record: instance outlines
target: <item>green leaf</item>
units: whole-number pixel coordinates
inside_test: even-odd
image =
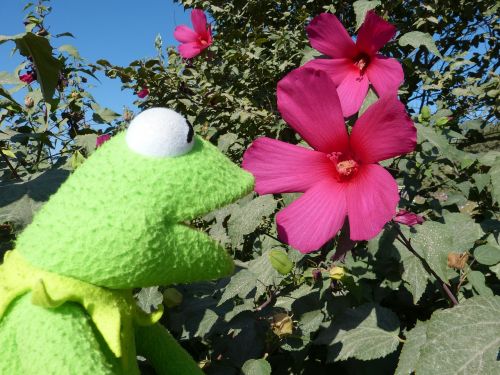
[[[97,134],[85,134],[81,135],[77,135],[75,138],[75,143],[78,147],[82,147],[87,153],[87,155],[90,155],[96,148],[96,146]]]
[[[420,349],[427,339],[426,332],[427,327],[426,322],[418,321],[415,327],[406,333],[406,339],[399,358],[398,366],[394,375],[406,375],[414,373],[420,357]]]
[[[413,303],[417,304],[420,299],[425,291],[428,283],[431,276],[427,272],[419,259],[408,251],[405,251],[409,254],[402,258],[403,268],[404,266],[404,271],[402,275],[402,279],[406,282],[405,286],[412,295],[413,297]]]
[[[446,212],[443,216],[448,231],[448,235],[452,238],[453,251],[458,252],[462,252],[470,250],[478,239],[484,235],[480,225],[476,223],[470,216],[464,213],[452,213]],[[459,231],[455,230],[460,227]]]
[[[229,149],[238,139],[238,135],[233,133],[225,133],[219,137],[217,146],[220,151],[224,153],[226,153]]]
[[[226,287],[218,303],[219,306],[233,297],[238,296],[244,298],[256,287],[257,281],[255,274],[247,270],[243,269],[232,276],[230,281]]]
[[[425,46],[429,52],[430,52],[441,58],[443,58],[436,46],[435,42],[430,34],[419,31],[412,31],[407,33],[406,33],[399,38],[399,44],[402,46],[410,45],[416,49],[421,46]]]
[[[275,210],[277,206],[277,202],[272,195],[262,195],[242,205],[237,205],[232,213],[230,218],[227,223],[229,236],[234,247],[238,245],[243,241],[244,236],[251,233],[261,224],[263,217],[271,215]]]
[[[142,288],[135,296],[137,300],[137,303],[142,310],[149,314],[161,304],[163,300],[163,294],[158,290],[158,286],[154,286],[152,287]]]
[[[356,17],[356,29],[359,29],[360,27],[363,23],[367,12],[375,8],[381,4],[381,1],[376,0],[372,1],[366,0],[358,0],[353,3],[354,10]]]
[[[68,53],[68,54],[76,59],[81,60],[81,57],[78,51],[75,46],[68,44],[66,44],[59,47],[58,48],[59,51]]]
[[[427,262],[432,269],[442,280],[447,281],[447,259],[448,253],[453,251],[458,252],[458,249],[454,249],[453,244],[453,235],[449,232],[454,228],[449,228],[445,225],[437,222],[427,221],[418,227],[417,233],[412,236],[412,243],[413,247]]]
[[[248,271],[252,272],[255,276],[255,279],[258,280],[256,284],[257,291],[256,292],[256,297],[260,296],[265,290],[267,286],[273,285],[277,285],[283,278],[283,276],[277,272],[277,270],[272,266],[269,255],[269,251],[266,251],[260,256],[253,260],[248,263]]]
[[[500,343],[500,297],[494,296],[492,297],[473,297],[453,308],[435,312],[428,323],[426,332],[427,340],[421,349],[419,362],[416,368],[416,374],[458,375],[456,374],[471,375],[500,374],[500,361],[498,361],[498,354]]]
[[[16,85],[22,83],[17,75],[5,71],[1,71],[0,74],[0,84]]]
[[[489,171],[488,174],[490,175],[492,186],[492,196],[495,202],[499,203],[500,205],[500,163],[497,162]]]
[[[488,238],[488,242],[478,247],[474,251],[474,257],[479,264],[490,265],[488,266],[494,265],[500,262],[500,246],[492,235]]]
[[[199,337],[203,337],[209,333],[212,328],[216,323],[219,317],[218,316],[215,312],[209,309],[207,309],[204,313],[197,330],[195,334],[195,336]]]
[[[348,309],[341,317],[334,321],[329,328],[321,333],[316,341],[317,344],[330,344],[330,349],[329,360],[337,361],[352,358],[363,360],[370,360],[384,357],[397,349],[400,341],[398,336],[400,328],[399,319],[392,311],[376,304],[365,304],[353,309]]]
[[[491,289],[486,285],[486,282],[485,277],[483,273],[479,271],[471,271],[467,273],[467,278],[476,292],[480,295],[483,296],[492,297],[493,293]]]
[[[302,58],[300,64],[301,65],[303,65],[312,60],[321,56],[321,53],[315,49],[309,46],[306,46],[302,52]]]
[[[29,32],[9,37],[0,36],[0,43],[9,40],[14,41],[19,51],[23,56],[32,58],[37,74],[37,80],[40,85],[45,101],[50,101],[54,94],[59,78],[59,73],[62,68],[62,62],[54,57],[52,53],[52,47],[47,39]]]
[[[289,273],[293,268],[293,264],[288,257],[287,253],[284,250],[274,249],[268,252],[268,256],[270,260],[272,267],[280,273],[280,274],[285,275]]]
[[[264,359],[251,359],[246,361],[243,365],[241,370],[244,375],[270,375],[271,373],[271,367],[269,363]]]
[[[361,116],[368,108],[370,106],[375,103],[378,99],[378,97],[372,88],[370,88],[360,108],[359,112],[359,116]]]
[[[481,193],[486,186],[490,183],[490,175],[488,174],[484,174],[476,173],[472,175],[472,176],[474,180],[476,188],[477,188],[479,193]]]
[[[91,103],[91,107],[94,111],[93,116],[93,120],[99,123],[103,124],[107,124],[111,123],[115,119],[120,117],[120,115],[112,110],[111,109],[99,106],[97,103]]]

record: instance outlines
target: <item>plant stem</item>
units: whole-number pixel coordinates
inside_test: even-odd
[[[0,154],[1,156],[7,164],[12,174],[16,179],[21,180],[22,180],[20,176],[19,176],[17,172],[8,159],[8,157],[4,154],[2,150],[0,148]]]
[[[432,269],[423,257],[415,251],[410,242],[404,235],[401,230],[397,223],[393,223],[396,230],[399,236],[398,240],[414,255],[421,261],[426,271],[434,276],[443,292],[453,305],[454,306],[459,305],[458,301],[449,287]]]

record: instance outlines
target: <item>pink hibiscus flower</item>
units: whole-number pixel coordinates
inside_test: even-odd
[[[413,151],[416,144],[416,129],[405,111],[404,105],[393,95],[383,96],[363,113],[348,134],[334,83],[324,71],[300,68],[292,72],[279,82],[277,91],[278,108],[286,122],[292,126],[313,149],[309,149],[265,137],[257,139],[244,154],[243,167],[254,175],[256,180],[255,190],[260,194],[298,192],[305,192],[302,196],[277,214],[278,234],[281,239],[304,253],[317,250],[338,232],[348,217],[351,241],[372,239],[395,214],[399,198],[397,183],[391,175],[377,162]]]
[[[36,80],[37,78],[36,72],[34,71],[30,71],[30,72],[20,75],[19,74],[19,79],[23,82],[29,84]]]
[[[182,57],[187,59],[192,58],[200,54],[201,52],[212,44],[212,39],[211,28],[207,21],[206,16],[202,10],[194,9],[191,13],[191,19],[194,29],[194,31],[185,25],[176,26],[174,33],[174,37],[182,44],[177,48]]]
[[[100,147],[101,145],[110,140],[111,136],[108,134],[102,134],[104,135],[99,135],[96,139],[96,148]]]
[[[377,53],[396,33],[396,28],[381,18],[373,11],[368,11],[364,22],[360,28],[355,43],[351,38],[339,20],[333,14],[323,13],[314,18],[306,29],[312,47],[332,59],[316,59],[308,62],[305,66],[326,71],[337,86],[337,90],[341,103],[344,116],[349,117],[359,110],[367,93],[370,82],[379,96],[391,93],[395,93],[405,78],[401,64],[396,59],[385,57]]]
[[[137,92],[137,96],[142,99],[149,95],[149,90],[146,88],[142,88],[141,90]]]

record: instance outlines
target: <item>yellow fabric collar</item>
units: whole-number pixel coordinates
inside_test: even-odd
[[[86,311],[114,355],[121,360],[125,373],[132,374],[137,367],[136,362],[133,324],[143,325],[151,325],[157,322],[163,313],[163,308],[152,314],[147,314],[138,307],[132,295],[132,290],[114,290],[101,287],[68,277],[60,275],[37,268],[31,265],[16,251],[8,251],[4,257],[4,262],[0,267],[0,321],[10,304],[17,298],[31,291],[33,304],[39,306],[47,308],[55,308],[68,301],[80,304]]]

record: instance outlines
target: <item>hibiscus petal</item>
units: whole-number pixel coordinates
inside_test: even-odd
[[[346,152],[348,148],[348,136],[342,113],[340,103],[334,83],[328,76],[326,72],[305,68],[299,68],[290,73],[278,83],[277,94],[277,104],[284,120],[296,130],[308,144],[317,150],[327,153],[334,152]]]
[[[338,95],[340,99],[341,104],[344,117],[348,117],[359,111],[360,108],[366,96],[368,90],[369,84],[366,74],[361,75],[359,69],[353,65],[342,82],[337,88]]]
[[[191,19],[193,26],[195,32],[200,35],[204,35],[205,32],[206,34],[207,28],[207,21],[205,13],[201,10],[199,9],[193,9],[191,13]]]
[[[192,42],[188,43],[185,43],[178,46],[179,53],[180,53],[183,58],[187,59],[192,58],[200,54],[203,48],[199,46],[200,45],[196,42]]]
[[[404,75],[402,66],[395,58],[389,58],[379,55],[378,55],[372,59],[367,68],[366,73],[370,82],[379,96],[382,96],[391,93],[396,95],[399,87],[404,80]]]
[[[365,163],[373,163],[403,154],[413,151],[416,145],[416,129],[406,112],[404,106],[397,98],[395,94],[382,96],[378,101],[369,107],[356,122],[352,130],[350,140],[351,148],[357,158]]]
[[[317,58],[319,59],[314,59],[306,63],[302,68],[308,68],[325,71],[331,79],[332,79],[336,86],[340,85],[348,73],[353,67],[353,63],[351,59],[342,58],[338,59],[325,59]]]
[[[394,36],[397,30],[396,27],[379,16],[373,11],[369,11],[366,15],[363,23],[358,32],[356,46],[361,50],[370,55],[374,55],[379,50]]]
[[[343,225],[346,214],[346,200],[344,188],[344,184],[337,183],[333,180],[326,180],[317,184],[307,191],[299,198],[278,213],[276,219],[279,237],[280,239],[289,244],[303,253],[307,253],[318,249],[334,236],[340,229]]]
[[[196,33],[191,29],[185,25],[180,25],[175,28],[174,33],[174,38],[178,41],[182,43],[194,42],[196,41],[198,37]]]
[[[355,56],[356,52],[355,44],[344,27],[334,14],[322,13],[314,18],[310,23],[306,29],[307,34],[312,47],[324,54],[334,58],[351,58]]]
[[[333,165],[324,153],[319,152],[283,142],[278,140],[263,137],[255,140],[245,153],[243,157],[242,167],[253,174],[256,180],[255,191],[260,194],[295,192],[304,192],[315,184],[325,179],[332,178],[333,174],[332,169]]]
[[[361,166],[356,176],[346,184],[347,211],[350,228],[350,237],[352,241],[368,240],[376,236],[382,229],[385,224],[394,216],[399,199],[398,188],[397,184],[393,177],[384,168],[377,164],[369,164]]]

